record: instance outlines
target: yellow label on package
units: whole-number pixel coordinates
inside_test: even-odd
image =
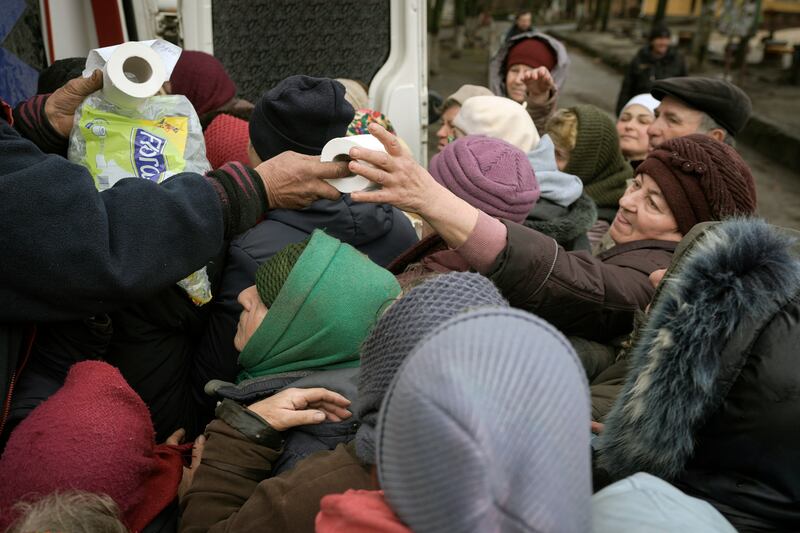
[[[158,183],[176,173],[182,172],[185,166],[184,154],[188,133],[188,116],[168,116],[155,120],[132,118],[103,111],[85,104],[82,109],[79,126],[86,145],[85,163],[94,178],[98,189],[103,190],[110,188],[120,179],[134,176]]]

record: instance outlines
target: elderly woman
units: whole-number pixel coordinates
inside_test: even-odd
[[[379,409],[393,377],[416,345],[443,322],[469,309],[508,306],[494,285],[482,276],[470,273],[452,273],[433,278],[415,287],[378,317],[374,309],[350,300],[317,316],[313,322],[326,321],[330,327],[323,333],[329,341],[343,328],[351,311],[362,315],[372,310],[374,326],[360,347],[360,371],[356,379],[358,400],[353,402],[353,413],[360,423],[355,426],[347,408],[351,403],[340,394],[324,388],[303,389],[292,387],[244,408],[228,401],[224,412],[208,426],[203,458],[182,504],[181,532],[213,531],[312,532],[322,496],[351,489],[374,489],[375,440]],[[297,463],[295,467],[276,476],[273,467],[282,452],[287,429],[291,434],[312,427],[329,427],[349,422],[354,439],[331,450],[319,452]],[[355,271],[332,277],[345,278],[356,291],[362,272]],[[242,331],[246,338],[261,316],[257,313],[252,325],[243,324]],[[260,308],[257,295],[250,291],[253,309]],[[266,314],[265,324],[277,308],[277,302]],[[295,276],[305,278],[309,273],[295,271]],[[349,298],[343,288],[340,295]],[[239,343],[248,342],[240,336]]]
[[[648,93],[644,93],[634,97],[623,106],[616,124],[616,129],[619,136],[619,143],[623,156],[630,162],[634,169],[645,159],[649,150],[649,137],[647,131],[649,127],[655,120],[655,110],[661,103]]]
[[[459,113],[461,108],[467,100],[477,96],[486,95],[492,95],[492,92],[487,88],[480,86],[466,84],[460,87],[457,91],[446,98],[442,106],[440,122],[442,123],[436,134],[438,141],[437,148],[440,153],[451,142],[455,139],[455,132],[453,122]]]
[[[350,169],[381,185],[383,189],[352,195],[355,201],[387,202],[421,215],[453,249],[474,269],[490,277],[514,306],[535,312],[569,334],[596,340],[606,340],[631,331],[633,314],[648,305],[654,290],[648,279],[651,273],[668,265],[677,243],[695,223],[755,212],[756,196],[754,182],[748,167],[734,150],[710,138],[696,135],[671,140],[649,155],[620,200],[620,208],[611,226],[610,235],[616,245],[597,256],[584,252],[567,252],[552,239],[516,223],[494,219],[454,195],[435,181],[430,174],[403,153],[392,137],[378,126],[371,126],[370,131],[381,139],[388,153],[352,148]]]
[[[558,93],[565,82],[570,61],[566,49],[562,43],[549,35],[533,30],[515,36],[502,45],[489,65],[490,89],[495,95],[507,97],[519,103],[527,102],[527,109],[535,123],[538,131],[543,131],[546,122],[556,109]]]

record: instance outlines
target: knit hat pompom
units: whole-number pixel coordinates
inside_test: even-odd
[[[540,137],[531,116],[523,106],[513,100],[503,97],[491,95],[492,96],[476,96],[467,100],[462,106],[458,114],[453,121],[453,125],[468,135],[484,135],[506,141],[515,146],[527,154],[538,144]]]
[[[757,200],[754,179],[748,166],[735,149],[706,135],[694,134],[665,141],[653,151],[637,169],[637,173],[648,175],[657,183],[676,220],[680,232],[685,235],[696,223],[719,220],[738,215],[749,216],[755,214]]]
[[[533,68],[537,68],[543,66],[552,71],[556,65],[557,59],[555,51],[542,39],[531,37],[533,38],[522,39],[509,50],[506,61],[506,69],[517,64],[523,64]]]
[[[280,292],[294,266],[299,258],[305,250],[310,240],[310,236],[301,242],[288,245],[274,255],[259,267],[256,272],[255,279],[255,283],[259,296],[266,307],[270,308]]]
[[[285,151],[293,151],[309,155],[319,155],[326,143],[332,139],[344,136],[354,117],[354,109],[345,98],[345,88],[341,83],[332,79],[295,75],[282,80],[278,85],[263,94],[256,104],[250,119],[250,140],[258,156],[265,161]]]
[[[236,86],[219,60],[211,54],[199,51],[183,51],[180,56],[170,77],[171,93],[185,95],[200,116],[220,108],[236,96]]]
[[[430,172],[436,181],[473,206],[493,217],[504,218],[520,223],[524,220],[538,199],[540,191],[535,175],[526,154],[516,147],[503,140],[480,136],[466,136],[448,144],[444,150],[433,157],[430,164]]]
[[[467,310],[487,306],[507,308],[508,304],[491,281],[479,274],[455,272],[434,277],[415,287],[390,307],[377,322],[362,346],[358,390],[359,398],[354,412],[361,424],[356,435],[356,448],[358,456],[367,464],[375,464],[375,428],[379,408],[386,392],[397,371],[417,343],[436,327],[448,319]]]

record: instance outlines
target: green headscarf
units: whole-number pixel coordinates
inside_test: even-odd
[[[400,294],[400,288],[394,276],[349,245],[316,230],[288,274],[264,275],[270,269],[284,270],[288,268],[285,254],[260,266],[256,277],[263,285],[266,278],[286,278],[266,316],[240,354],[239,363],[244,369],[238,377],[238,381],[262,376],[306,369],[318,370],[358,366],[360,346],[384,308]],[[292,245],[288,257],[297,257],[298,245]],[[259,288],[259,294],[267,292]]]
[[[614,121],[605,113],[594,105],[579,105],[569,109],[577,115],[577,135],[575,147],[570,154],[569,160],[564,172],[578,176],[584,182],[584,192],[594,200],[599,207],[617,208],[619,200],[625,191],[627,180],[633,177],[633,170],[622,154]]]

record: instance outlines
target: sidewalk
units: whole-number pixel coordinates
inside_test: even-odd
[[[777,68],[767,69],[749,66],[745,81],[741,87],[752,97],[754,113],[747,125],[737,138],[741,142],[748,144],[767,157],[793,169],[800,169],[800,87],[778,83],[780,73]],[[622,73],[637,51],[643,44],[617,32],[610,31],[605,33],[589,31],[577,32],[575,23],[551,26],[543,29],[566,43],[602,60],[606,64]],[[721,66],[708,61],[701,75],[722,77],[723,70]]]

